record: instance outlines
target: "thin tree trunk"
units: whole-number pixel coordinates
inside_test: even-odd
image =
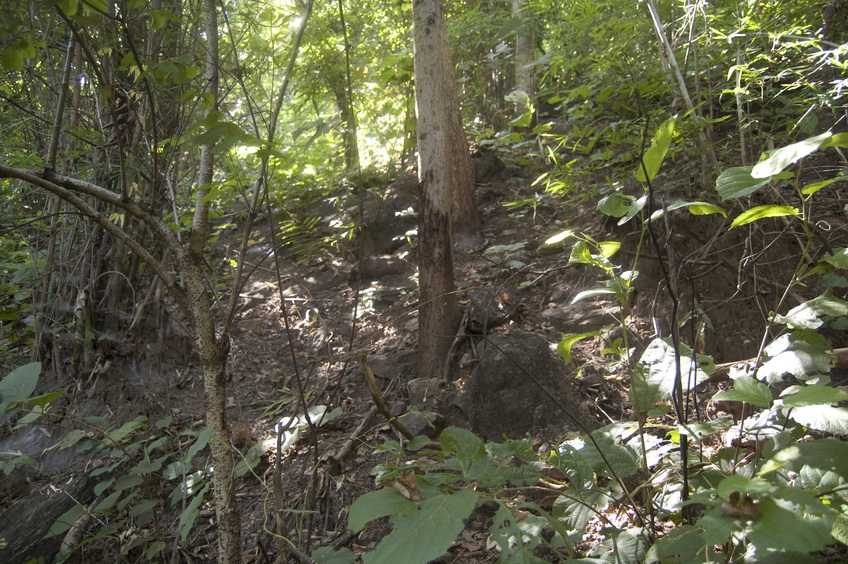
[[[535,79],[532,65],[533,59],[534,38],[529,18],[527,16],[527,0],[512,0],[512,8],[513,16],[519,23],[516,29],[515,50],[515,89],[526,94],[527,98],[516,104],[516,110],[519,116],[531,110],[533,99],[535,95]]]

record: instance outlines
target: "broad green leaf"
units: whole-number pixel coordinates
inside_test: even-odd
[[[716,487],[716,491],[723,500],[729,501],[731,496],[734,492],[741,494],[767,494],[773,490],[774,486],[768,482],[759,478],[750,478],[736,474],[723,479]]]
[[[750,175],[753,167],[749,166],[744,167],[734,167],[726,170],[717,178],[716,183],[717,190],[722,200],[727,200],[733,198],[740,198],[751,194],[763,186],[768,183],[769,179],[757,179]]]
[[[605,215],[612,217],[621,217],[626,215],[634,201],[634,198],[630,196],[618,193],[614,193],[603,198],[598,202],[597,207],[598,210]]]
[[[798,208],[789,206],[765,205],[755,207],[745,211],[735,218],[732,223],[730,229],[751,223],[758,220],[770,217],[791,216],[797,216],[799,212]]]
[[[607,476],[611,476],[607,464],[609,464],[618,476],[623,478],[632,475],[641,468],[639,453],[627,445],[621,444],[620,437],[615,436],[616,425],[610,425],[592,432],[595,443],[588,440],[580,451],[589,466],[596,472],[603,473]]]
[[[756,164],[751,171],[751,177],[760,179],[768,178],[782,171],[818,149],[825,140],[833,135],[829,131],[822,134],[772,151],[767,157]]]
[[[646,562],[678,562],[682,563],[710,562],[713,555],[713,547],[706,544],[703,538],[703,529],[690,525],[683,525],[665,535],[656,541],[648,552]]]
[[[197,439],[188,450],[187,457],[189,461],[193,459],[196,454],[205,448],[213,434],[214,430],[211,426],[207,426],[200,431],[197,435]]]
[[[660,389],[660,382],[654,381],[649,383],[647,377],[649,371],[646,365],[640,363],[635,366],[631,376],[631,383],[628,393],[631,404],[636,412],[641,416],[650,416],[652,411],[661,400],[665,397],[665,393]]]
[[[145,524],[151,521],[154,513],[153,510],[159,502],[158,500],[145,499],[132,507],[129,511],[129,515],[137,520],[137,524],[140,526]]]
[[[665,121],[658,129],[652,141],[652,145],[643,155],[641,164],[637,167],[636,176],[638,181],[643,182],[648,182],[653,180],[661,165],[666,155],[672,139],[676,121],[676,117],[672,117]]]
[[[798,508],[788,508],[780,506],[774,499],[766,498],[761,500],[757,517],[754,521],[750,535],[751,542],[760,550],[788,551],[806,553],[819,550],[831,541],[830,533],[833,521],[831,517],[822,517],[806,513]]]
[[[440,434],[439,441],[445,453],[454,454],[464,476],[469,481],[478,479],[491,472],[492,466],[483,441],[472,432],[458,427],[449,427]]]
[[[835,147],[848,148],[848,133],[837,133],[828,138],[821,143],[820,147],[821,149]]]
[[[363,564],[425,563],[440,556],[448,549],[465,526],[464,520],[468,518],[476,505],[479,495],[476,491],[466,489],[454,493],[437,495],[413,504],[400,513],[392,516],[393,531],[381,540],[374,551],[363,555]]]
[[[820,385],[809,385],[801,387],[797,391],[781,396],[784,406],[791,407],[799,407],[817,405],[833,405],[839,402],[848,400],[848,392],[830,386]]]
[[[640,213],[647,203],[648,199],[647,195],[641,197],[631,204],[628,207],[627,213],[621,218],[617,224],[620,226],[625,224],[628,222],[639,213]]]
[[[199,512],[200,505],[203,503],[205,496],[209,489],[208,483],[202,490],[197,493],[179,516],[179,522],[177,530],[182,541],[184,543],[191,530]]]
[[[617,253],[621,246],[621,243],[617,241],[604,241],[599,243],[600,253],[604,258],[608,258],[612,256]]]
[[[640,359],[640,363],[648,367],[647,382],[650,386],[656,386],[664,398],[669,396],[674,388],[677,373],[675,352],[672,344],[665,339],[654,339],[648,346]],[[702,355],[696,355],[694,361],[692,349],[680,344],[680,369],[683,391],[685,393],[698,384],[707,379],[714,370],[714,365],[709,357]]]
[[[806,195],[813,195],[819,190],[827,186],[836,182],[848,180],[848,177],[840,177],[822,181],[813,183],[806,185],[802,188],[801,192]]]
[[[747,375],[742,375],[734,380],[732,390],[720,392],[716,393],[713,397],[713,401],[739,401],[748,403],[755,406],[765,408],[770,406],[772,402],[772,396],[771,392],[766,385]]]
[[[828,253],[820,260],[836,268],[843,269],[848,269],[848,248],[838,248],[831,252]]]
[[[66,393],[66,390],[57,390],[59,391],[52,392],[38,396],[28,398],[22,402],[27,405],[31,405],[43,408],[48,404]],[[2,412],[1,408],[0,412]]]
[[[574,235],[574,231],[569,229],[561,232],[547,239],[544,243],[546,245],[551,245],[556,244],[563,241],[568,238]]]
[[[848,443],[837,439],[828,437],[810,442],[796,444],[783,449],[772,456],[762,467],[758,474],[761,476],[783,467],[796,472],[800,471],[803,466],[834,472],[844,479],[848,480]]]
[[[152,542],[145,552],[145,558],[149,561],[157,554],[166,548],[167,544],[162,540]]]
[[[6,71],[10,70],[21,71],[24,67],[24,56],[20,49],[6,48],[0,56],[0,63]]]
[[[83,514],[85,510],[85,506],[78,504],[72,507],[56,519],[48,532],[42,539],[47,539],[65,533]]]
[[[770,384],[781,380],[783,375],[788,373],[802,380],[807,380],[812,376],[829,372],[834,362],[834,357],[828,352],[829,342],[817,333],[810,331],[801,331],[797,330],[789,334],[780,336],[767,346],[764,351],[769,358],[757,372],[756,378]]]
[[[104,499],[97,505],[93,511],[93,513],[105,513],[111,510],[119,500],[121,495],[121,491],[115,491],[108,496]]]
[[[560,342],[557,347],[557,352],[564,360],[566,364],[570,363],[571,357],[571,349],[574,344],[579,341],[591,337],[596,337],[601,335],[600,331],[593,331],[591,332],[576,334],[567,334]]]
[[[37,362],[33,362],[16,368],[0,381],[0,415],[6,412],[10,403],[17,402],[22,402],[28,399],[35,389],[41,372],[41,364]]]
[[[848,516],[843,513],[839,513],[835,518],[834,524],[831,533],[836,540],[844,544],[848,543]]]
[[[357,498],[351,506],[348,515],[348,528],[355,532],[359,532],[369,522],[382,516],[397,514],[414,506],[415,502],[410,501],[393,488],[389,487],[367,493]]]
[[[311,554],[311,558],[318,564],[354,564],[356,561],[356,555],[349,548],[345,547],[335,549],[331,546],[325,546],[314,550]]]
[[[836,407],[829,405],[807,405],[809,406],[795,407],[787,412],[787,416],[800,424],[813,429],[827,433],[838,434],[844,434],[848,433],[848,408]]]
[[[839,317],[848,315],[848,303],[834,295],[832,289],[828,288],[822,295],[807,301],[789,311],[786,316],[774,315],[774,322],[786,324],[796,329],[805,329],[814,330],[819,328],[824,322],[821,318]]]
[[[582,533],[593,518],[608,505],[613,501],[610,495],[605,491],[598,489],[581,490],[571,487],[555,500],[551,512],[556,518],[564,523],[569,530]]]

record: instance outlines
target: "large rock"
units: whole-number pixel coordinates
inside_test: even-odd
[[[495,334],[490,336],[480,361],[469,376],[456,401],[470,423],[472,430],[490,440],[497,440],[506,435],[511,438],[519,437],[536,428],[556,426],[563,432],[567,430],[583,430],[574,421],[574,417],[589,429],[597,428],[597,422],[579,406],[580,399],[576,388],[566,381],[566,366],[551,348],[547,338],[534,334],[515,330],[507,334]],[[544,391],[551,394],[568,413],[564,412]]]

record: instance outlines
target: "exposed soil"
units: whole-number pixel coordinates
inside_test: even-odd
[[[413,248],[402,242],[390,257],[371,257],[358,269],[351,252],[314,247],[299,256],[280,258],[281,288],[268,255],[267,222],[256,226],[249,260],[255,268],[241,295],[241,306],[233,326],[229,366],[230,418],[237,447],[244,453],[258,441],[269,441],[261,463],[238,481],[246,562],[275,562],[281,546],[273,537],[275,500],[272,491],[273,462],[280,456],[288,538],[302,550],[323,546],[346,546],[357,552],[370,550],[391,527],[385,520],[374,522],[356,536],[347,531],[347,510],[357,497],[376,488],[371,470],[390,456],[374,450],[386,440],[400,437],[377,411],[357,362],[328,362],[351,351],[365,350],[385,402],[396,416],[415,408],[432,414],[437,428],[447,425],[469,426],[470,415],[458,406],[455,399],[479,360],[477,347],[488,334],[537,333],[555,347],[564,334],[590,331],[615,322],[616,304],[598,299],[570,304],[579,292],[595,287],[604,273],[588,266],[567,266],[569,244],[559,251],[543,248],[544,239],[567,228],[601,239],[623,242],[613,261],[629,271],[638,253],[636,290],[626,324],[630,343],[640,352],[657,333],[667,337],[674,311],[665,280],[671,279],[679,302],[679,320],[697,304],[709,321],[701,339],[690,322],[682,327],[683,340],[722,363],[757,356],[769,311],[785,311],[822,290],[814,285],[782,295],[802,255],[803,241],[796,225],[774,218],[729,231],[730,222],[717,215],[695,217],[679,209],[654,224],[657,241],[641,240],[636,220],[621,228],[595,210],[595,201],[517,209],[503,206],[534,194],[529,180],[503,172],[478,186],[483,238],[455,250],[455,270],[462,301],[469,311],[468,337],[459,339],[448,373],[422,383],[415,369],[417,291]],[[143,414],[150,424],[170,414],[169,434],[202,427],[202,380],[188,337],[177,319],[169,319],[164,327],[148,328],[112,344],[109,369],[72,387],[64,403],[64,412],[75,417],[109,414],[112,427]],[[17,469],[3,493],[5,531],[28,495],[58,496],[109,458],[53,448],[67,430],[77,425],[65,420],[38,433],[4,432],[3,450],[29,451],[37,464]],[[633,418],[627,399],[627,374],[612,371],[600,352],[621,331],[579,342],[574,348],[567,389],[586,426]],[[275,452],[273,425],[293,412],[299,380],[310,404],[340,409],[342,414],[321,428],[315,440],[306,435],[285,452]],[[843,209],[848,193],[836,183],[818,194],[816,239],[808,254],[816,258],[829,248],[848,244]],[[79,551],[80,562],[144,561],[140,548],[129,549],[133,536],[153,538],[151,525],[129,529],[125,537],[94,540]],[[190,535],[168,559],[198,563],[215,559],[215,529],[212,509],[204,506]],[[500,555],[481,536],[487,516],[484,511],[476,513],[444,562],[495,562]],[[209,264],[223,274],[241,236],[233,228],[221,235]],[[578,428],[564,413],[557,422],[527,432],[537,447]],[[65,366],[46,365],[40,386],[44,391],[68,387]],[[160,536],[173,540],[179,507],[158,518]],[[23,561],[38,552],[29,551],[0,559],[9,562]],[[280,289],[286,296],[287,331],[280,307]],[[845,334],[832,334],[834,346],[847,346]],[[790,192],[766,195],[771,202],[779,195],[797,206]],[[491,253],[493,245],[518,246]],[[670,198],[658,188],[657,202]],[[732,204],[725,206],[731,216],[738,212]],[[91,535],[101,525],[90,523]]]

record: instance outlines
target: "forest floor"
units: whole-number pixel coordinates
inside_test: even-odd
[[[637,220],[620,227],[597,211],[595,200],[517,207],[504,205],[531,197],[538,189],[527,179],[501,171],[477,185],[483,236],[471,246],[456,249],[454,261],[461,302],[478,326],[458,341],[446,374],[422,380],[415,369],[417,287],[414,248],[404,244],[389,255],[358,268],[352,252],[321,250],[279,259],[280,278],[268,257],[267,221],[256,225],[251,242],[251,273],[233,329],[229,366],[230,416],[236,446],[244,455],[256,442],[264,445],[259,464],[237,481],[246,562],[277,562],[281,544],[272,536],[276,503],[272,476],[278,459],[282,472],[282,490],[275,493],[285,509],[286,535],[303,551],[320,546],[345,546],[358,553],[371,550],[391,528],[387,520],[377,520],[355,535],[347,530],[347,511],[356,498],[379,487],[371,471],[392,456],[376,449],[386,441],[401,438],[377,411],[357,361],[338,360],[351,351],[365,351],[384,401],[396,416],[416,409],[430,414],[436,428],[453,425],[475,428],[475,416],[457,399],[479,361],[478,343],[493,335],[539,335],[554,349],[565,334],[592,331],[614,322],[619,309],[609,300],[593,299],[571,304],[577,293],[596,287],[604,272],[586,265],[568,265],[570,243],[560,250],[544,248],[544,240],[566,229],[623,244],[611,261],[639,272],[625,327],[637,357],[657,333],[667,337],[673,311],[658,258],[670,261],[683,313],[697,303],[706,327],[694,341],[719,364],[757,356],[768,311],[780,307],[782,312],[819,293],[816,287],[794,290],[779,304],[803,250],[797,233],[778,219],[747,229],[728,230],[729,222],[720,216],[691,216],[684,210],[672,211],[656,224],[657,243],[644,239]],[[175,320],[166,333],[142,333],[115,345],[110,370],[69,393],[68,410],[81,417],[111,412],[110,427],[144,414],[151,423],[170,414],[174,431],[202,428],[202,378],[188,338]],[[561,364],[581,425],[591,427],[634,418],[627,398],[628,378],[601,352],[619,332],[576,343],[570,365]],[[67,483],[90,471],[92,459],[57,453],[62,428],[24,444],[20,436],[3,432],[5,449],[35,445],[37,463],[20,484],[8,486],[3,505],[9,508],[32,492]],[[145,561],[139,549],[127,549],[133,536],[173,539],[179,507],[169,516],[159,516],[159,531],[149,526],[131,529],[121,540],[99,539],[80,549],[81,562]],[[310,406],[324,406],[336,417],[321,426],[314,438],[307,430],[281,453],[276,450],[274,426],[297,410],[300,386]],[[215,527],[211,508],[203,507],[190,534],[169,557],[181,562],[212,562],[215,558]],[[823,227],[811,253],[848,243],[843,207],[848,201],[845,189],[835,188],[817,215]],[[487,529],[476,516],[442,560],[446,562],[496,562],[500,555],[479,531]],[[565,414],[557,414],[541,427],[510,421],[506,423],[543,450],[576,426]],[[209,260],[214,270],[225,273],[241,238],[236,226],[222,233]],[[41,387],[62,386],[61,369],[46,368]],[[711,418],[725,407],[704,403],[701,416]],[[529,380],[516,383],[516,398],[536,384]],[[288,330],[280,306],[280,290],[286,295]],[[836,346],[847,346],[845,335],[828,335]],[[670,193],[658,191],[656,200],[670,202]],[[708,399],[720,383],[700,392]],[[685,324],[683,336],[696,333]],[[471,293],[484,290],[482,301]]]

